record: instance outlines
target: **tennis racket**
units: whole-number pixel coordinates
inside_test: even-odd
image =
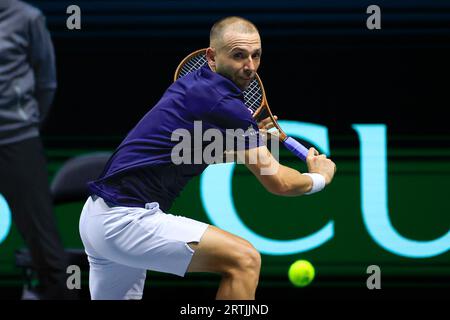
[[[274,125],[275,131],[269,134],[275,134],[285,147],[302,160],[306,162],[306,157],[308,153],[308,149],[294,139],[285,134],[273,116],[268,104],[264,88],[260,78],[257,73],[254,80],[250,84],[248,88],[243,92],[245,104],[249,111],[251,112],[254,119],[260,118],[264,115],[270,117]],[[200,49],[190,54],[184,58],[177,68],[174,77],[174,81],[192,72],[197,70],[207,63],[206,53],[206,49]]]

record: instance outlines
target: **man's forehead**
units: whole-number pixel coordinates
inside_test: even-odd
[[[257,32],[248,33],[244,33],[231,31],[227,31],[223,36],[223,47],[229,50],[238,49],[238,48],[250,51],[261,50],[261,43],[259,35]]]

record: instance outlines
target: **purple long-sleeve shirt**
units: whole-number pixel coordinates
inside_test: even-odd
[[[257,124],[244,104],[242,91],[230,80],[204,66],[199,70],[179,79],[169,87],[160,100],[140,121],[130,132],[111,157],[99,179],[88,184],[91,192],[101,197],[110,204],[137,207],[144,207],[147,202],[158,202],[162,210],[168,209],[190,179],[200,174],[209,164],[203,160],[194,164],[195,141],[188,150],[191,155],[191,163],[174,164],[171,157],[172,149],[183,140],[172,139],[172,132],[182,128],[193,135],[196,121],[201,121],[202,132],[214,128],[223,134],[223,149],[226,150],[227,129],[241,129],[244,133],[236,139],[241,139],[241,145],[237,140],[233,150],[249,149],[263,144]],[[211,142],[204,141],[198,145],[202,152]]]

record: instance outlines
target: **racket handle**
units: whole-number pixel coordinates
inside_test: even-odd
[[[285,147],[302,160],[302,161],[306,162],[306,158],[308,153],[308,149],[294,139],[290,137],[287,137],[287,139],[283,141]]]

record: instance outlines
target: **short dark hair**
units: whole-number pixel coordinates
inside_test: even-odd
[[[210,31],[210,46],[212,46],[216,43],[222,39],[224,32],[229,26],[233,25],[239,32],[248,33],[254,33],[254,32],[258,33],[258,30],[254,24],[250,21],[242,17],[236,16],[228,16],[230,17],[225,17],[215,22]]]

